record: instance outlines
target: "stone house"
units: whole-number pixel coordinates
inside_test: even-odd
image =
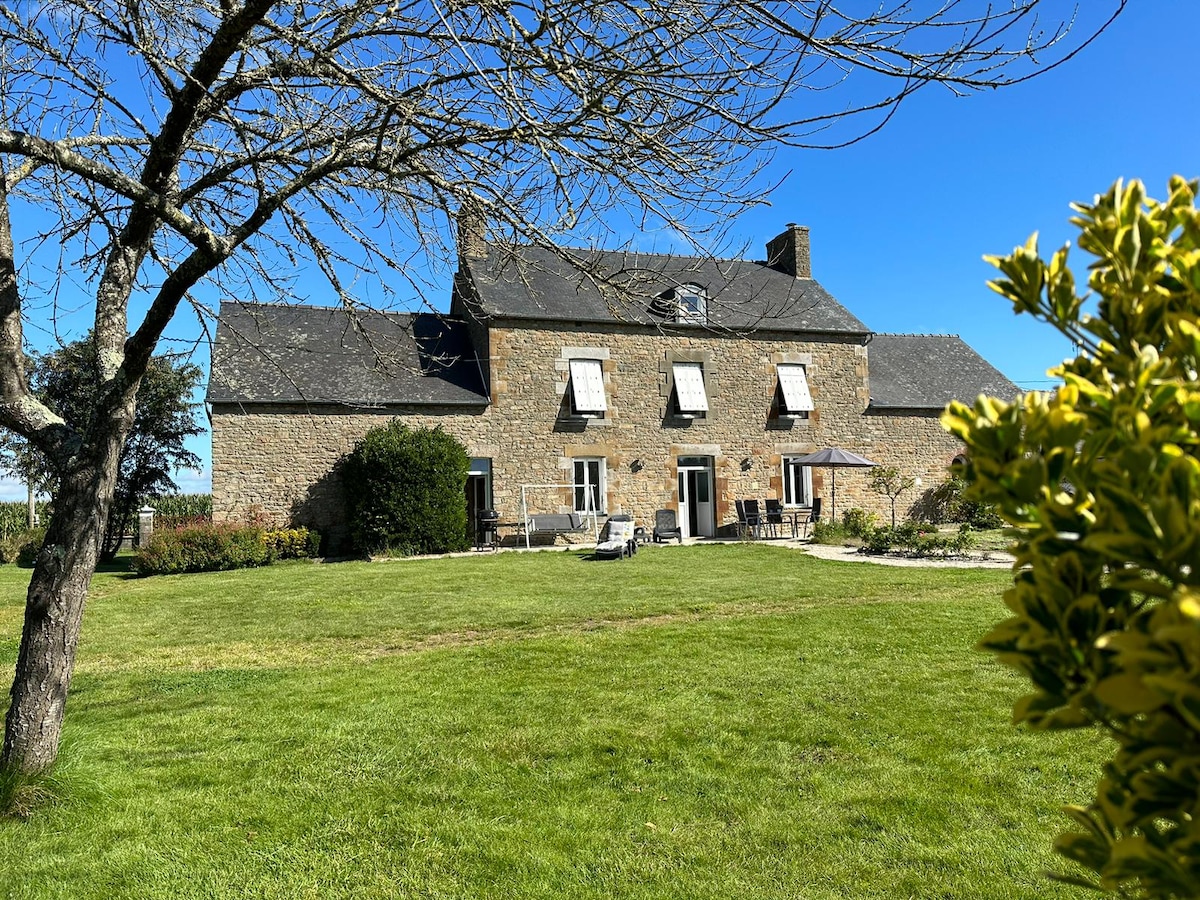
[[[591,251],[526,251],[515,258],[501,255],[469,234],[460,240],[461,259],[448,315],[365,312],[353,315],[339,308],[222,303],[207,398],[212,422],[214,517],[236,520],[255,508],[275,520],[317,527],[337,546],[345,533],[337,463],[370,428],[398,416],[414,426],[439,426],[465,443],[472,460],[466,501],[471,512],[494,507],[505,522],[520,520],[523,492],[529,512],[624,512],[647,524],[659,508],[676,509],[686,534],[705,536],[728,532],[736,521],[735,499],[773,497],[798,507],[825,493],[828,472],[797,465],[798,457],[824,447],[842,447],[936,485],[961,447],[938,425],[938,414],[950,399],[972,399],[981,392],[1012,398],[1019,389],[956,336],[874,334],[811,277],[808,229],[792,225],[768,244],[766,262]],[[838,509],[858,506],[884,513],[887,500],[868,491],[863,470],[844,470],[837,478]]]

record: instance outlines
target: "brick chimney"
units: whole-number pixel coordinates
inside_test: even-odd
[[[470,259],[479,259],[487,257],[486,226],[486,217],[481,206],[474,203],[464,202],[457,213],[457,230],[458,252],[460,257]]]
[[[799,278],[812,278],[810,248],[809,227],[789,223],[786,230],[767,243],[767,264],[773,268]]]

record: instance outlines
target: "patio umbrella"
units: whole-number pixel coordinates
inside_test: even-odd
[[[837,448],[826,448],[802,457],[795,461],[799,464],[806,466],[831,468],[831,489],[830,520],[836,522],[836,469],[842,467],[875,467],[879,464],[857,454]]]

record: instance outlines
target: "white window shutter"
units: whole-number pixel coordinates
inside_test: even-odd
[[[702,363],[677,362],[672,364],[676,393],[680,412],[688,414],[707,412],[709,407],[705,388]]]
[[[599,413],[607,410],[601,364],[600,360],[586,359],[573,359],[569,361],[570,377],[575,409],[581,413]]]
[[[812,411],[814,406],[806,376],[805,367],[801,365],[779,363],[777,367],[778,375],[784,398],[785,414]]]

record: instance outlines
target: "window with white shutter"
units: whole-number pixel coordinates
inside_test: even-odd
[[[572,410],[573,415],[588,417],[602,417],[607,409],[601,363],[598,359],[571,359],[569,363]]]
[[[779,363],[777,367],[779,382],[783,400],[780,409],[780,416],[805,417],[814,407],[804,365]]]
[[[685,416],[694,416],[706,413],[709,408],[705,386],[702,362],[676,362],[672,364],[677,405],[679,414]]]

